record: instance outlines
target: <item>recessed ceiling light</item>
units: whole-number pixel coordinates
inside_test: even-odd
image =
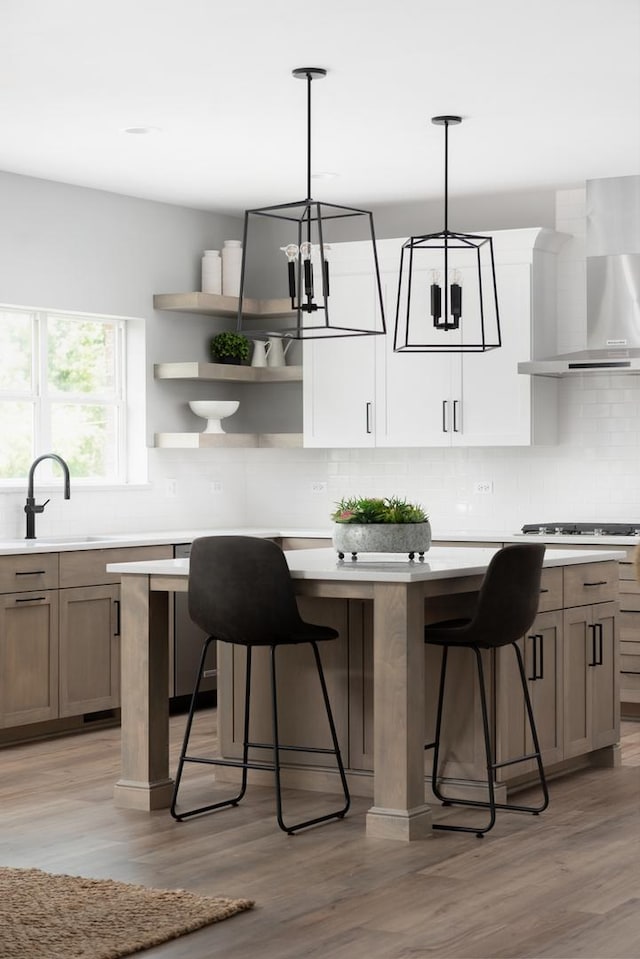
[[[160,132],[161,128],[153,126],[136,126],[132,127],[129,127],[122,130],[123,133],[133,135],[145,135],[152,134]]]

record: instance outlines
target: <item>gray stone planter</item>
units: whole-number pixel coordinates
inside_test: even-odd
[[[392,524],[367,524],[333,523],[333,544],[342,560],[347,552],[352,554],[352,558],[356,559],[359,552],[407,553],[412,560],[417,552],[421,556],[431,547],[431,524],[427,521],[422,523]]]

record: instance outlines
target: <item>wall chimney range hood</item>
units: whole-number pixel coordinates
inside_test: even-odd
[[[587,205],[586,269],[587,281],[587,346],[585,350],[517,364],[519,373],[548,376],[565,376],[574,374],[622,372],[640,374],[640,175],[587,181],[586,185]]]

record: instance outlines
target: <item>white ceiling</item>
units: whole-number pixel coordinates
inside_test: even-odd
[[[0,0],[0,166],[2,170],[226,213],[305,197],[306,87],[290,75],[295,66],[323,66],[328,78],[313,83],[314,170],[339,173],[337,178],[313,182],[315,199],[364,205],[429,198],[441,194],[443,179],[443,128],[430,124],[430,116],[446,113],[462,114],[463,125],[450,129],[450,194],[580,186],[587,179],[640,173],[640,0],[322,0],[305,3],[273,0]],[[146,136],[123,134],[124,127],[155,126],[157,132]]]

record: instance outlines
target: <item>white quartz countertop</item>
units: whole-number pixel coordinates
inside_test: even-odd
[[[483,574],[497,549],[473,547],[435,547],[430,548],[423,561],[409,560],[402,555],[390,554],[367,554],[367,560],[339,560],[335,551],[331,548],[294,550],[285,552],[293,579],[316,579],[369,582],[402,582],[406,583]],[[189,575],[189,559],[175,559],[107,564],[107,570],[121,574],[138,574],[174,577]],[[627,557],[623,551],[568,550],[546,549],[544,567],[572,565],[610,560],[619,561]]]
[[[32,540],[16,539],[0,540],[0,555],[20,554],[36,552],[55,552],[75,550],[120,548],[141,546],[178,544],[191,543],[197,537],[219,535],[243,535],[267,538],[331,538],[331,532],[327,529],[320,530],[300,529],[295,530],[272,527],[239,527],[231,528],[172,530],[89,535],[77,534],[42,536]]]
[[[0,540],[0,555],[92,549],[103,549],[158,545],[185,544],[201,536],[224,535],[244,535],[274,538],[331,539],[332,527],[273,527],[248,527],[163,530],[107,533],[94,535],[72,534],[57,536],[42,535],[33,540],[13,539]],[[502,544],[534,541],[539,540],[554,548],[568,546],[609,548],[618,546],[630,548],[640,542],[640,537],[604,536],[588,536],[582,535],[566,536],[550,533],[539,537],[535,534],[509,533],[493,530],[472,531],[468,530],[440,530],[433,530],[432,537],[434,542],[483,544],[488,543]]]

